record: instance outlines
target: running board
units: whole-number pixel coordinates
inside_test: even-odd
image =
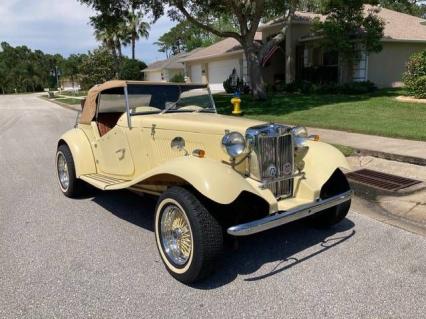
[[[80,179],[100,189],[105,190],[112,189],[116,189],[127,188],[127,183],[131,181],[129,180],[117,178],[116,178],[100,174],[86,174],[88,175],[84,175],[80,176]],[[120,186],[123,185],[122,187]]]

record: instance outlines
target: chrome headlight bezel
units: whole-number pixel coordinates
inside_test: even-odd
[[[308,138],[308,132],[306,127],[302,126],[299,126],[292,128],[292,134],[295,136],[293,137]]]
[[[247,148],[246,145],[246,141],[244,137],[241,133],[237,132],[234,131],[226,134],[223,136],[221,144],[224,150],[231,158],[235,158],[245,153]]]

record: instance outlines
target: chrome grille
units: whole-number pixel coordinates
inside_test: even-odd
[[[255,159],[251,165],[252,176],[260,180],[264,186],[272,191],[276,198],[285,198],[293,196],[293,184],[294,162],[293,136],[289,131],[288,127],[276,124],[270,124],[251,128],[247,131],[246,135],[256,155]]]
[[[282,180],[273,182],[274,179],[281,179],[287,177],[291,177],[293,173],[293,150],[292,135],[290,134],[273,137],[267,136],[259,136],[259,155],[258,153],[260,167],[261,179],[267,183],[267,187],[273,192],[276,197],[287,197],[292,196],[293,190],[293,179]],[[275,174],[271,172],[275,170]]]

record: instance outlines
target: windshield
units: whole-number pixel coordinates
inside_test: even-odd
[[[209,90],[206,85],[189,85],[185,84],[179,85],[170,85],[152,84],[134,85],[128,84],[128,91],[129,106],[131,111],[131,115],[138,115],[148,113],[183,112],[216,112],[213,99]]]

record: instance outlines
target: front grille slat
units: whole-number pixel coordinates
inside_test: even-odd
[[[285,177],[293,174],[293,143],[291,134],[287,133],[282,135],[272,136],[258,136],[258,155],[261,180],[270,180],[276,178]],[[273,182],[275,183],[268,184],[268,188],[272,191],[277,198],[285,198],[293,196],[293,179],[288,179],[288,180]],[[271,171],[275,168],[275,175],[271,175]]]

